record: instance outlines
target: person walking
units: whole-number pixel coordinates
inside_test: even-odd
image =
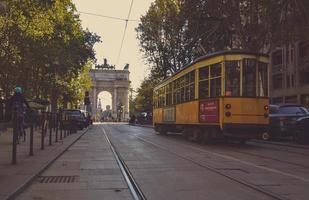
[[[22,88],[20,87],[16,87],[14,91],[14,95],[9,99],[9,107],[12,112],[16,112],[17,116],[17,124],[18,128],[19,136],[18,138],[25,134],[24,129],[24,118],[26,110],[25,108],[30,109],[30,107],[24,96],[22,92]]]

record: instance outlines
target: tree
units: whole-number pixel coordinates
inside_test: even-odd
[[[93,49],[94,44],[100,41],[99,37],[88,30],[83,30],[80,23],[79,17],[76,13],[75,7],[71,0],[56,0],[52,1],[32,0],[19,1],[7,0],[7,13],[0,16],[0,89],[2,89],[2,96],[8,97],[15,86],[18,85],[22,86],[25,90],[27,97],[33,99],[41,98],[50,100],[54,111],[58,106],[59,93],[63,91],[68,94],[68,99],[77,102],[76,97],[81,98],[76,92],[71,93],[69,86],[76,85],[76,80],[82,81],[78,77],[82,74],[87,63],[95,60],[95,53]]]
[[[136,30],[138,33],[138,38],[140,41],[141,51],[144,53],[147,60],[152,66],[152,74],[158,77],[166,78],[169,74],[174,73],[180,69],[186,61],[183,53],[183,26],[179,13],[180,13],[180,8],[178,2],[174,0],[156,0],[150,7],[146,15],[141,18],[141,22]]]
[[[149,76],[142,81],[141,85],[137,90],[137,95],[134,100],[135,110],[137,113],[142,112],[152,112],[153,98],[153,87],[159,83],[159,80],[155,80],[150,76]]]

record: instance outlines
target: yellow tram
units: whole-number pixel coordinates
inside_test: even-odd
[[[154,93],[153,100],[154,104],[153,113],[153,123],[155,130],[161,134],[168,132],[182,131],[183,134],[193,140],[206,140],[219,137],[229,137],[239,139],[241,142],[251,138],[258,138],[266,130],[269,123],[268,112],[268,106],[269,102],[268,93],[268,56],[260,53],[255,53],[237,50],[218,52],[203,56],[162,82],[154,88]]]

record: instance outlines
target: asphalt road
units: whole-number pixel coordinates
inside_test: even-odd
[[[91,169],[108,165],[103,160],[112,160],[106,168],[110,167],[114,169],[116,183],[105,180],[106,175],[101,177],[99,186],[104,183],[104,187],[95,187],[95,191],[104,190],[108,194],[104,199],[132,199],[123,178],[119,177],[119,172],[111,153],[106,154],[106,151],[110,151],[104,137],[107,137],[132,176],[136,184],[147,199],[219,199],[236,200],[243,199],[247,200],[276,199],[294,199],[307,200],[309,196],[309,149],[286,146],[277,146],[273,144],[264,144],[253,142],[243,145],[218,143],[209,145],[204,145],[186,141],[176,134],[164,136],[158,135],[151,129],[123,124],[96,124],[91,131],[81,138],[81,142],[71,147],[80,150],[81,144],[84,150],[74,154],[75,168],[75,173],[71,172],[70,175],[80,176],[89,181],[82,184],[75,184],[75,191],[85,199],[95,199],[95,196],[89,196],[95,184],[90,177],[91,173],[83,173],[88,160],[92,164],[96,160],[102,160],[95,165],[90,165]],[[42,186],[36,180],[18,199],[33,198],[39,190],[42,194],[39,199],[47,199],[45,193],[51,196],[51,192],[56,190],[45,185],[43,192],[37,188]],[[70,151],[63,155],[62,162],[72,158],[67,155]],[[71,199],[67,192],[63,192],[65,199]],[[107,187],[108,183],[115,183],[114,187]],[[64,196],[58,195],[58,199],[62,199]],[[110,159],[105,159],[104,154]],[[55,167],[56,163],[50,167]]]

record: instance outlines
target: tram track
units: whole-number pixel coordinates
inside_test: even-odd
[[[305,182],[309,182],[309,179],[305,179],[301,177],[291,174],[279,171],[268,167],[260,166],[251,162],[245,161],[238,158],[234,157],[234,155],[226,154],[221,153],[223,152],[214,151],[216,152],[211,152],[208,150],[197,147],[194,147],[185,143],[182,142],[181,144],[177,143],[178,145],[182,145],[193,150],[195,150],[199,151],[203,153],[209,153],[225,158],[240,162],[247,165],[262,169],[268,171],[276,172],[277,173],[294,178],[301,180]],[[307,169],[309,168],[309,166],[297,163],[291,162],[284,160],[278,159],[271,157],[257,154],[246,152],[240,151],[230,147],[230,149],[234,152],[235,152],[248,155],[265,159],[272,160],[278,162],[287,164]],[[169,138],[164,138],[174,143],[175,143],[175,141]]]
[[[274,193],[270,191],[253,184],[246,181],[240,178],[234,177],[233,176],[223,172],[222,171],[204,163],[197,161],[191,158],[184,155],[182,155],[171,150],[161,144],[158,144],[142,137],[138,136],[135,134],[130,133],[130,135],[133,135],[134,137],[147,144],[149,144],[159,149],[174,155],[178,157],[188,161],[192,163],[214,173],[222,176],[226,178],[253,190],[263,194],[273,199],[282,200],[288,200],[288,198],[282,196]],[[181,145],[186,146],[186,145],[181,144]],[[196,148],[193,149],[197,150]],[[309,180],[305,180],[308,181],[309,183]]]
[[[286,145],[282,143],[271,142],[255,140],[250,140],[246,143],[249,145],[255,146],[281,152],[286,152],[295,154],[303,156],[309,157],[309,151],[306,153],[294,151],[290,149],[283,149],[279,147],[284,147],[298,149],[302,149],[309,150],[309,147],[296,145],[288,144]],[[279,162],[281,162],[298,166],[307,168],[308,166],[303,165],[291,162],[287,162],[279,159],[273,159],[276,160]],[[180,141],[186,141],[181,138],[181,139],[177,137],[176,139]],[[267,158],[272,159],[271,157],[266,156],[263,158]],[[262,158],[264,156],[258,156]],[[241,153],[245,153],[243,152],[238,152]],[[166,139],[168,139],[167,136]],[[172,138],[175,139],[175,138],[176,137]]]
[[[126,182],[134,200],[145,200],[147,199],[141,190],[131,173],[129,169],[125,163],[121,156],[116,149],[109,137],[103,126],[101,126],[101,129],[109,145],[111,150],[112,150],[113,154],[116,159],[117,163],[120,168],[122,174]]]

